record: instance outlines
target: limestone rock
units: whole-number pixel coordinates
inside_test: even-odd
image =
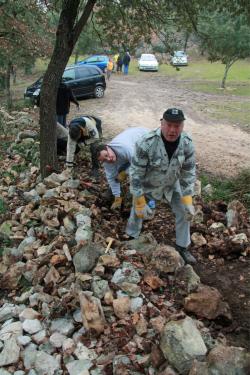
[[[90,241],[92,239],[93,233],[91,229],[92,228],[87,228],[79,227],[76,232],[75,235],[75,239],[77,243],[84,241]]]
[[[232,320],[230,309],[227,303],[222,301],[222,297],[218,290],[209,286],[201,285],[197,291],[197,292],[191,294],[185,298],[185,302],[184,307],[186,311],[194,313],[198,316],[203,317],[209,319],[215,319],[218,317],[224,317],[230,321]]]
[[[6,272],[2,275],[0,275],[0,289],[7,290],[11,290],[15,289],[19,286],[19,282],[21,278],[25,268],[25,263],[21,262],[17,262],[17,263],[10,266]]]
[[[56,359],[56,358],[51,355],[47,354],[47,353],[42,351],[38,351],[36,356],[35,363],[35,370],[38,374],[39,375],[54,375],[56,371],[60,369],[60,365]]]
[[[130,303],[130,308],[131,312],[135,312],[140,310],[143,304],[143,299],[140,297],[134,297],[136,298],[131,298]]]
[[[31,308],[26,308],[19,314],[19,318],[22,323],[25,319],[31,319],[29,320],[35,319],[39,319],[41,316],[42,315],[35,310]]]
[[[91,284],[91,288],[93,292],[94,296],[100,299],[102,299],[109,290],[109,286],[108,281],[100,278],[101,277],[95,276]]]
[[[88,371],[92,366],[92,362],[88,360],[74,360],[76,361],[69,362],[66,366],[67,369],[69,373],[69,375],[89,375],[89,371]]]
[[[191,237],[191,239],[195,246],[200,247],[207,244],[207,241],[206,240],[201,233],[195,232],[194,232]]]
[[[128,283],[137,284],[139,283],[141,278],[137,270],[133,267],[131,263],[125,262],[123,262],[122,267],[122,269],[117,269],[112,278],[111,282],[112,282],[119,285],[120,284],[125,282]]]
[[[98,258],[104,250],[104,249],[99,246],[95,244],[90,244],[84,246],[74,255],[73,260],[76,272],[86,273],[87,272],[91,271],[95,266]]]
[[[245,233],[240,233],[238,234],[237,234],[231,237],[231,242],[236,245],[243,245],[248,243],[248,239]]]
[[[114,312],[117,317],[121,319],[126,317],[128,314],[130,310],[130,301],[129,297],[125,297],[127,296],[116,299],[113,300],[113,306]]]
[[[61,334],[57,332],[53,333],[50,337],[49,340],[53,347],[58,348],[62,347],[63,343],[67,338],[66,336]]]
[[[207,359],[208,364],[209,374],[217,373],[221,375],[237,374],[238,375],[245,375],[249,374],[250,364],[250,353],[244,349],[239,347],[230,347],[219,345],[209,352]]]
[[[245,349],[238,347],[230,347],[219,345],[212,349],[209,353],[207,357],[207,362],[202,362],[194,361],[193,365],[189,374],[190,375],[212,375],[216,374],[221,375],[248,375],[250,367],[250,354]]]
[[[59,319],[54,320],[51,322],[51,326],[50,328],[51,332],[57,332],[63,335],[68,336],[72,334],[74,330],[74,326],[72,321],[68,319],[63,318],[59,318]]]
[[[160,346],[163,353],[165,357],[174,368],[184,375],[188,373],[192,365],[192,360],[203,358],[206,354],[207,350],[203,340],[195,324],[191,318],[187,317],[177,321],[171,321],[166,324],[162,333],[161,338]]]
[[[42,330],[43,328],[39,320],[35,319],[25,319],[22,324],[22,326],[25,332],[30,333],[28,334],[33,334],[38,332]]]
[[[6,303],[1,307],[0,308],[0,322],[3,322],[13,317],[15,317],[17,316],[19,311],[17,306],[13,304],[7,303]]]
[[[22,335],[23,331],[21,322],[15,322],[9,321],[11,322],[6,321],[5,324],[2,325],[0,332],[0,340],[4,341],[7,340],[12,337],[17,337]]]
[[[154,269],[159,272],[168,273],[173,273],[178,269],[183,266],[184,266],[184,261],[178,252],[172,247],[167,245],[162,245],[164,246],[158,246],[155,250],[152,255],[152,260],[151,258],[150,266]]]
[[[207,184],[202,190],[202,192],[206,195],[210,196],[212,195],[214,190],[211,184]]]
[[[138,239],[131,240],[127,242],[126,243],[126,247],[133,250],[134,249],[140,254],[145,255],[150,257],[157,246],[157,242],[152,235],[153,234],[148,233],[146,234],[141,234]]]
[[[80,302],[81,310],[83,325],[86,330],[88,330],[92,329],[98,333],[102,333],[104,330],[106,322],[105,319],[102,307],[99,299],[90,295],[88,292],[79,292],[79,298]]]
[[[119,286],[128,296],[133,297],[138,297],[141,293],[141,289],[138,285],[126,282],[122,282],[124,283],[119,284]]]
[[[4,346],[2,351],[0,354],[0,367],[12,364],[18,362],[19,357],[20,347],[17,345],[16,340],[14,337],[11,337],[4,342]]]
[[[191,265],[185,265],[185,266],[179,269],[176,273],[176,280],[177,278],[178,282],[181,282],[183,286],[183,292],[186,294],[196,291],[200,284],[200,277],[196,274]]]

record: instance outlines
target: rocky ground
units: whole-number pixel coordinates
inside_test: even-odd
[[[157,210],[154,219],[145,223],[143,232],[138,240],[128,241],[123,231],[130,208],[126,206],[121,212],[111,212],[104,193],[107,186],[104,177],[97,183],[89,178],[89,158],[87,154],[80,155],[81,160],[73,177],[65,171],[52,174],[41,182],[38,166],[38,143],[33,131],[38,129],[31,112],[9,113],[1,111],[5,126],[9,127],[15,137],[15,130],[33,130],[20,134],[1,161],[1,175],[0,188],[6,211],[1,214],[0,236],[1,244],[0,273],[0,375],[39,375],[68,374],[72,375],[127,374],[172,375],[176,374],[207,375],[249,374],[250,365],[249,340],[249,253],[250,225],[248,212],[240,202],[234,201],[228,205],[223,202],[204,203],[198,183],[195,201],[197,215],[192,225],[192,251],[199,261],[195,269],[185,264],[174,248],[174,224],[171,212],[163,205]],[[3,141],[13,136],[7,131]]]

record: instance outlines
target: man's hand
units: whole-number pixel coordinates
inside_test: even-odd
[[[144,196],[139,196],[141,197],[134,197],[134,204],[135,212],[138,218],[139,218],[143,219],[145,216],[147,212],[147,206],[146,201]]]
[[[116,179],[121,183],[126,181],[127,177],[127,173],[125,171],[121,171],[118,175]]]
[[[111,209],[113,210],[120,209],[122,204],[123,199],[121,198],[123,197],[115,197],[113,204],[111,205]]]
[[[185,212],[184,216],[186,221],[192,221],[193,218],[195,213],[194,207],[192,203],[192,196],[183,196],[182,198],[181,196],[181,201],[184,206]]]

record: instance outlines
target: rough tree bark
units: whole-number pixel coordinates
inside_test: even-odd
[[[40,161],[41,173],[43,178],[56,169],[57,163],[56,134],[56,100],[59,83],[67,63],[79,36],[90,15],[97,0],[88,0],[85,6],[82,14],[79,20],[77,22],[77,17],[79,9],[81,3],[80,0],[62,0],[62,10],[60,16],[56,34],[56,40],[54,50],[46,72],[44,76],[41,90],[40,109]]]

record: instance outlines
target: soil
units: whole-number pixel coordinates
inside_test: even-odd
[[[178,107],[183,109],[187,119],[185,129],[193,138],[197,153],[197,160],[200,171],[206,171],[214,175],[230,177],[236,175],[240,169],[250,167],[250,134],[242,130],[238,127],[222,123],[209,118],[208,106],[211,99],[216,102],[223,101],[223,96],[193,92],[187,89],[187,85],[168,77],[142,71],[140,76],[121,76],[113,75],[108,83],[104,98],[100,100],[95,99],[81,100],[80,105],[80,113],[92,114],[100,117],[103,121],[105,137],[111,138],[126,128],[138,126],[152,129],[160,126],[160,119],[164,111],[169,107]],[[72,104],[69,119],[79,114]]]

